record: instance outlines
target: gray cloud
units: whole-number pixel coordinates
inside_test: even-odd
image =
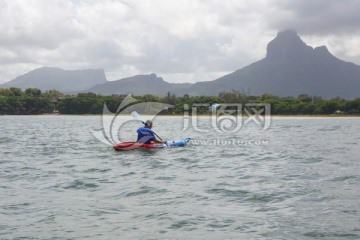
[[[179,1],[157,0],[148,1],[112,0],[97,1],[93,0],[31,0],[27,1],[15,0],[0,0],[0,84],[35,68],[46,65],[67,69],[104,68],[108,78],[113,80],[138,74],[154,72],[171,82],[212,80],[225,74],[245,66],[265,56],[266,44],[275,36],[277,31],[287,28],[291,28],[298,31],[308,44],[315,46],[326,44],[333,53],[339,57],[360,64],[359,35],[360,18],[358,15],[360,3],[354,0],[334,1],[336,0],[294,1],[273,0],[267,1],[258,0],[248,1],[231,0],[223,1],[215,0],[211,1],[189,0]]]
[[[290,1],[276,0],[271,3],[275,5],[274,18],[269,17],[269,25],[275,29],[293,28],[303,34],[317,35],[346,34],[352,34],[355,32],[360,33],[360,2],[356,0],[344,0],[340,1],[336,0],[316,0],[310,1],[304,0]]]

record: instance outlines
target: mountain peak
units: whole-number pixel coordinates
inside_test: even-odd
[[[266,57],[269,58],[290,58],[297,57],[300,55],[306,54],[310,50],[312,50],[312,47],[306,45],[294,30],[286,30],[284,31],[278,32],[278,33],[275,39],[274,39],[268,44],[267,49],[267,53]]]
[[[277,33],[277,37],[286,38],[299,39],[301,40],[296,31],[289,29],[285,29],[287,30],[280,31]]]
[[[314,48],[314,51],[321,54],[326,55],[332,55],[329,51],[326,46],[321,46]]]

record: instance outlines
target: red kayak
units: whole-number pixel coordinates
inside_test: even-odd
[[[158,143],[154,143],[148,144],[136,142],[122,142],[114,145],[113,148],[113,149],[117,151],[132,150],[141,148],[146,149],[154,149],[170,147],[182,147],[186,145],[191,139],[189,138],[184,139],[171,141],[167,141],[166,144]]]
[[[119,151],[128,150],[132,150],[140,148],[149,149],[154,149],[166,147],[166,144],[156,144],[158,143],[152,144],[147,144],[136,142],[122,142],[117,144],[116,144],[113,146],[114,150]]]

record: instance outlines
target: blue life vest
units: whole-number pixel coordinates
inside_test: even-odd
[[[138,134],[137,141],[138,142],[149,144],[152,142],[150,141],[154,141],[156,140],[154,132],[149,128],[145,127],[140,127],[137,131]]]

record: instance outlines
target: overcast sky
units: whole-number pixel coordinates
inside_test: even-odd
[[[295,29],[304,41],[312,47],[324,45],[338,58],[360,64],[360,1],[353,0],[206,0],[93,0],[0,0],[0,84],[34,69],[44,66],[58,67],[68,70],[76,69],[103,68],[109,81],[140,74],[155,73],[170,82],[192,82],[212,80],[245,66],[264,57],[267,43],[275,37],[277,32],[284,29]]]

